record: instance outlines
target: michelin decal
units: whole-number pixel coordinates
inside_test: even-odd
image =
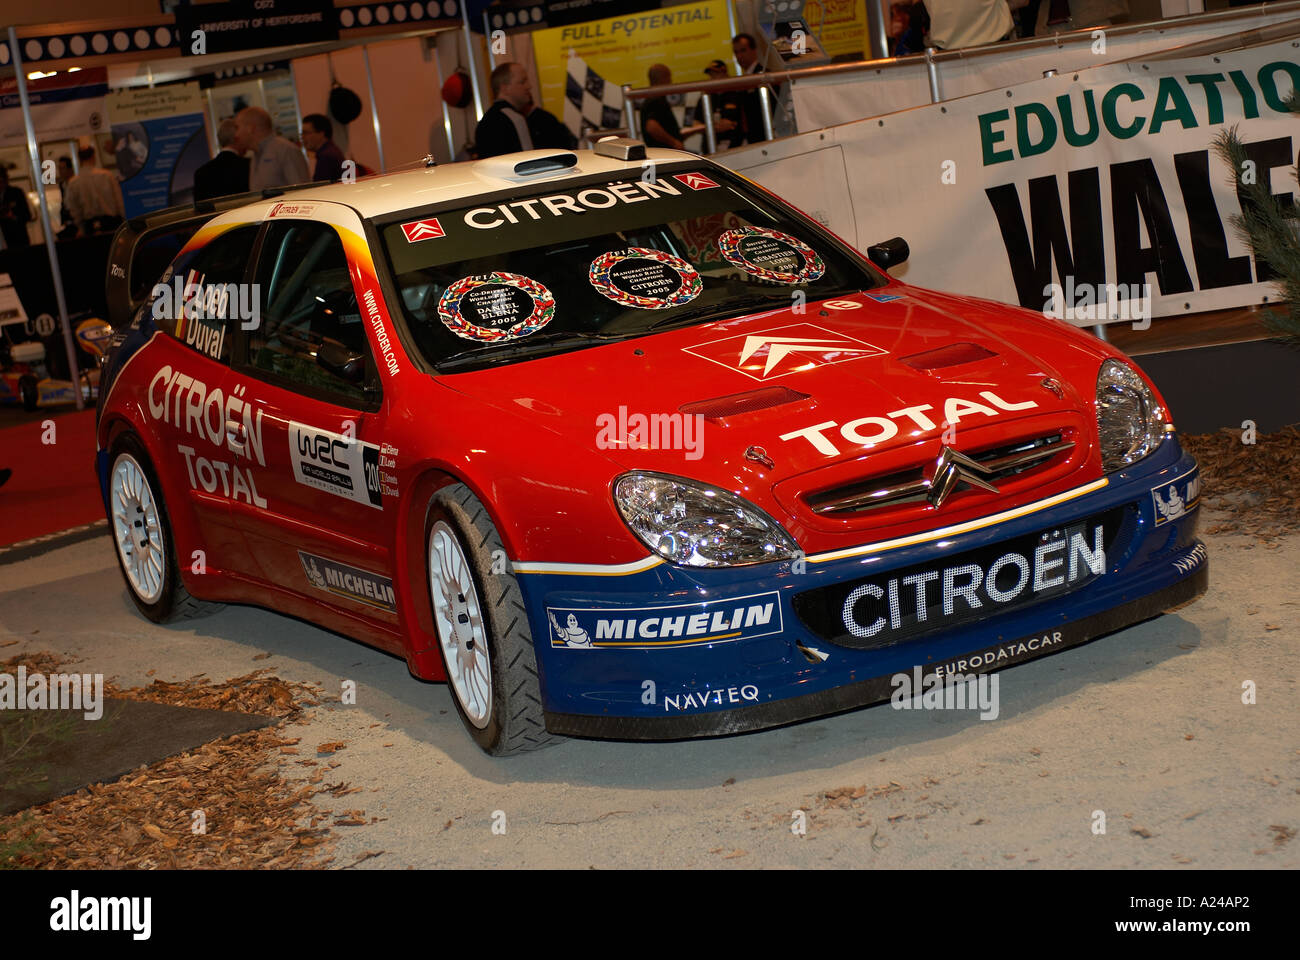
[[[659,649],[744,640],[780,633],[783,629],[780,603],[776,591],[741,598],[645,608],[607,608],[549,607],[546,614],[552,630],[551,644],[553,648],[585,649],[604,648],[639,649]]]

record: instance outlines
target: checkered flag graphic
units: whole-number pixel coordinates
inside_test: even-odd
[[[607,81],[589,67],[581,57],[571,56],[568,60],[565,97],[564,122],[576,135],[581,136],[584,126],[599,128],[613,128],[622,126],[624,100],[621,87]]]

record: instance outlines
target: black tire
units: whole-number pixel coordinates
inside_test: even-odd
[[[108,516],[110,532],[113,537],[120,569],[132,600],[143,615],[156,624],[208,615],[222,608],[222,604],[199,600],[188,593],[179,574],[177,550],[157,475],[143,446],[134,435],[127,433],[118,437],[111,446],[109,459],[110,509]],[[142,475],[157,513],[158,527],[156,535],[149,538],[156,550],[160,544],[163,551],[161,589],[156,597],[141,595],[128,572],[124,546],[120,538],[114,512],[114,495],[113,482],[119,466],[127,456],[134,462]]]
[[[507,756],[538,749],[565,739],[546,732],[533,641],[519,584],[511,571],[493,572],[493,557],[505,558],[504,545],[484,506],[464,484],[453,484],[435,493],[425,526],[426,580],[442,657],[454,703],[469,735],[488,755]],[[467,713],[448,655],[445,635],[450,627],[451,608],[441,607],[436,598],[432,552],[434,531],[446,532],[440,524],[450,528],[465,558],[488,647],[490,706],[479,724]]]
[[[36,411],[38,405],[39,397],[38,385],[35,376],[25,375],[19,379],[19,388],[23,409],[28,412]]]

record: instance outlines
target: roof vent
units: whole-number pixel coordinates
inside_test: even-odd
[[[542,151],[538,150],[497,156],[475,162],[474,167],[476,171],[486,176],[501,179],[524,179],[561,172],[575,166],[578,160],[577,155],[570,151],[556,152]]]
[[[641,141],[635,139],[610,136],[598,140],[593,147],[594,152],[598,155],[625,161],[637,161],[644,160],[646,156],[645,144]]]

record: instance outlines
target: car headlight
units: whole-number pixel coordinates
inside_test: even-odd
[[[789,558],[797,553],[798,547],[788,533],[761,509],[730,493],[711,486],[662,474],[632,473],[619,478],[614,487],[614,502],[627,525],[654,553],[675,564],[694,567],[716,567],[749,564]]]
[[[1155,450],[1166,437],[1166,413],[1144,380],[1127,364],[1115,359],[1108,359],[1102,364],[1097,382],[1096,396],[1100,446],[1104,471],[1110,473],[1135,463]]]

